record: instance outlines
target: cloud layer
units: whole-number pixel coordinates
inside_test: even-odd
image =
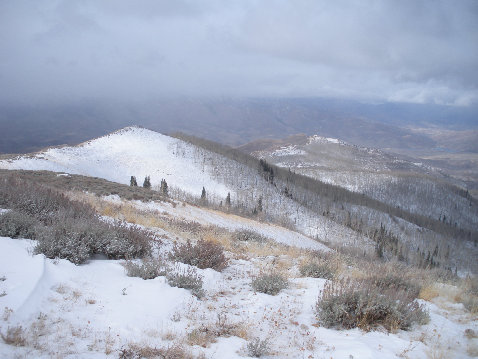
[[[0,102],[19,103],[27,102],[58,103],[89,99],[138,100],[169,96],[250,96],[325,96],[354,98],[377,101],[396,101],[466,105],[478,102],[478,1],[408,0],[399,1],[365,0],[356,1],[280,0],[263,1],[243,0],[220,1],[164,0],[40,0],[34,1],[6,0],[0,2]]]

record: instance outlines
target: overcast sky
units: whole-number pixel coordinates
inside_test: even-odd
[[[291,0],[287,1],[271,0],[256,1],[244,0],[104,0],[0,0],[0,102],[19,103],[59,103],[90,99],[142,100],[168,96],[274,97],[327,96],[376,101],[397,101],[465,105],[478,103],[478,0],[395,0],[391,1]]]

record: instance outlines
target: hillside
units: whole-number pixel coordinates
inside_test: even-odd
[[[421,162],[413,162],[402,157],[394,156],[377,149],[354,146],[339,140],[315,135],[310,137],[298,136],[274,142],[266,141],[258,141],[240,147],[239,149],[276,165],[318,180],[340,186],[352,191],[364,194],[395,207],[399,207],[411,212],[446,221],[473,230],[477,228],[478,207],[476,202],[465,189],[466,184],[442,173],[439,169]]]
[[[184,135],[170,137],[134,126],[73,147],[52,148],[25,156],[13,156],[0,162],[0,202],[0,306],[6,308],[0,321],[0,354],[6,357],[127,358],[209,359],[253,357],[276,358],[382,358],[474,357],[477,352],[477,297],[474,277],[476,250],[462,229],[395,208],[367,196],[290,172],[225,146]],[[130,175],[151,176],[152,189],[129,186]],[[278,148],[279,157],[305,155],[297,148]],[[332,303],[348,306],[358,317],[345,315],[343,310],[334,311]],[[170,193],[164,194],[158,186],[162,177],[167,179]],[[316,142],[345,146],[336,140],[314,138]],[[375,162],[366,160],[369,167],[385,165],[378,155]],[[434,254],[422,259],[422,251],[429,250]],[[206,198],[200,198],[203,185],[207,192]]]
[[[211,192],[223,197],[227,196],[228,188],[214,180],[204,169],[205,164],[194,160],[194,148],[179,140],[139,127],[128,127],[111,134],[71,147],[66,146],[48,149],[28,156],[22,156],[9,160],[0,161],[0,168],[12,169],[45,170],[75,174],[79,174],[107,179],[118,183],[129,184],[131,175],[136,177],[140,186],[145,176],[150,176],[152,186],[160,185],[161,178],[169,183],[191,194],[200,194],[203,186],[207,185]]]
[[[314,162],[311,167],[323,169],[327,175],[318,182],[290,171],[262,163],[255,158],[219,144],[184,135],[169,137],[143,128],[130,127],[73,147],[52,148],[30,155],[20,156],[0,161],[0,168],[13,169],[46,170],[97,177],[128,185],[131,176],[136,176],[140,185],[142,177],[150,175],[153,188],[159,189],[161,179],[166,179],[172,198],[191,202],[286,226],[330,245],[371,253],[380,249],[389,259],[394,257],[420,265],[427,265],[428,261],[452,269],[476,271],[476,264],[471,254],[476,250],[470,247],[476,239],[476,203],[452,186],[445,196],[433,190],[435,183],[412,182],[414,191],[405,190],[410,182],[390,184],[390,176],[399,170],[426,176],[428,168],[401,161],[377,151],[347,146],[339,141],[315,137],[303,148],[315,150],[325,162],[321,165]],[[281,160],[304,156],[304,150],[285,146],[276,153]],[[339,162],[348,171],[345,176],[336,170]],[[333,158],[327,160],[321,148],[335,147],[327,150]],[[230,207],[225,207],[227,193],[230,193]],[[352,187],[366,184],[370,190],[364,195],[367,189]],[[203,186],[206,193],[206,198],[200,198]],[[359,172],[359,168],[368,168],[368,172]],[[313,152],[310,158],[314,161],[317,156]],[[383,171],[381,178],[376,172]],[[298,167],[303,170],[301,161]]]

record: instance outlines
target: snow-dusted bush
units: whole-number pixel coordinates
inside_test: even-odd
[[[317,317],[324,327],[339,327],[347,329],[358,327],[365,330],[369,330],[381,325],[389,331],[400,329],[406,330],[410,328],[413,323],[424,324],[430,319],[423,307],[411,298],[405,291],[393,290],[382,291],[371,283],[366,281],[358,282],[350,280],[343,280],[336,282],[327,282],[316,304]]]
[[[96,220],[64,218],[49,226],[45,226],[36,232],[36,238],[38,242],[35,248],[35,253],[42,253],[49,258],[57,258],[67,259],[76,264],[80,264],[84,262],[93,254],[105,254],[108,258],[117,259],[126,259],[147,256],[151,251],[151,244],[152,237],[149,233],[136,226],[128,226],[120,221],[113,224],[109,224]]]
[[[166,274],[166,269],[162,259],[149,257],[143,259],[140,263],[128,260],[123,264],[125,268],[127,276],[132,277],[139,277],[146,280],[155,278]]]
[[[332,279],[334,276],[334,270],[328,262],[324,261],[318,261],[313,260],[304,262],[300,265],[299,270],[302,276],[307,277],[317,278]]]
[[[167,281],[170,286],[182,288],[191,290],[192,294],[201,299],[205,294],[205,293],[202,287],[203,285],[203,277],[196,272],[198,271],[194,268],[181,269],[177,267],[173,270],[168,272],[166,276]]]
[[[76,264],[80,264],[86,261],[94,252],[94,248],[98,233],[98,228],[94,226],[86,220],[81,221],[77,221],[70,219],[64,219],[58,222],[54,225],[50,226],[46,226],[37,231],[36,238],[38,241],[34,251],[37,254],[42,253],[49,258],[58,258],[67,259]]]
[[[136,225],[129,225],[124,222],[117,221],[112,225],[107,225],[103,226],[101,235],[98,239],[101,244],[97,251],[98,252],[104,254],[111,259],[127,259],[148,256],[151,252],[151,242],[153,239],[153,235],[149,232]]]
[[[269,354],[270,350],[270,346],[268,340],[260,340],[262,339],[256,337],[251,340],[247,343],[247,351],[249,356],[252,357],[256,357],[258,358]]]
[[[252,241],[261,243],[267,241],[267,238],[260,234],[254,231],[245,229],[240,229],[242,230],[238,230],[234,231],[233,235],[233,239],[240,241]]]
[[[39,225],[38,221],[32,217],[28,215],[20,213],[16,211],[10,210],[0,215],[0,236],[15,238],[25,238],[34,239],[35,235],[35,227]]]
[[[98,253],[114,259],[127,259],[147,256],[151,251],[151,242],[153,235],[137,226],[130,226],[123,222],[116,222],[110,225],[101,220],[93,208],[88,204],[70,199],[58,191],[27,181],[10,176],[0,179],[0,206],[13,209],[0,216],[0,235],[33,238],[38,240],[35,252],[44,254],[50,258],[65,258],[76,264],[84,263],[91,255]]]
[[[118,359],[133,359],[150,358],[173,359],[192,359],[194,358],[181,344],[177,343],[172,344],[172,345],[160,348],[152,347],[142,344],[143,345],[134,344],[130,343],[127,348],[123,348],[119,350]]]
[[[222,271],[227,266],[228,262],[224,254],[224,250],[222,246],[211,241],[199,240],[196,245],[192,245],[189,240],[184,244],[176,244],[170,256],[171,260],[195,266],[202,269],[211,268],[218,271]]]
[[[273,272],[271,273],[262,273],[260,274],[252,280],[251,285],[254,291],[272,295],[276,295],[283,289],[288,287],[289,283],[286,277],[279,273]]]
[[[2,197],[0,205],[13,209],[23,214],[26,214],[38,220],[47,225],[52,223],[60,213],[63,217],[79,218],[95,218],[96,214],[93,208],[86,204],[81,202],[71,200],[61,193],[48,187],[39,185],[30,181],[23,180],[13,177],[7,177],[2,180],[0,188],[0,197]]]

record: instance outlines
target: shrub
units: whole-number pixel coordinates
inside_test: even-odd
[[[211,241],[199,240],[196,245],[192,245],[189,239],[186,244],[175,245],[170,256],[172,260],[195,266],[202,269],[211,268],[218,271],[222,271],[227,266],[227,262],[222,245],[215,243]]]
[[[192,294],[201,299],[205,294],[205,293],[202,287],[203,285],[203,277],[198,274],[196,268],[181,269],[177,267],[174,270],[167,273],[166,276],[167,281],[170,286],[187,289],[191,290]]]
[[[23,214],[13,210],[0,214],[0,236],[15,238],[24,238],[35,239],[35,234],[36,229],[35,227],[39,225],[39,222],[29,215]]]
[[[103,222],[85,219],[81,220],[77,220],[69,218],[65,218],[50,226],[44,227],[35,234],[38,242],[35,248],[35,253],[42,253],[49,258],[57,258],[66,259],[76,264],[80,264],[84,262],[92,255],[96,253],[101,254],[105,254],[108,258],[117,259],[124,259],[147,256],[151,251],[151,246],[150,241],[152,238],[149,233],[136,226],[128,226],[124,223],[120,222],[109,224]]]
[[[125,259],[148,256],[151,252],[151,242],[153,239],[153,235],[149,232],[136,225],[130,225],[125,222],[116,221],[113,225],[105,225],[101,234],[100,240],[101,244],[100,248],[98,248],[98,252],[104,254],[111,259]]]
[[[334,276],[334,272],[330,265],[326,262],[312,261],[308,261],[300,264],[299,270],[302,276],[307,277],[317,278],[332,279]]]
[[[240,229],[242,230],[237,230],[233,232],[233,239],[237,240],[238,241],[252,241],[262,243],[267,241],[266,237],[254,231],[245,229]]]
[[[8,327],[6,335],[0,332],[0,335],[2,339],[6,344],[16,346],[25,346],[26,344],[25,332],[22,326],[17,326],[13,327]]]
[[[66,219],[48,227],[44,227],[38,231],[36,237],[38,241],[34,251],[37,254],[42,253],[49,258],[57,258],[66,259],[76,264],[80,264],[86,261],[93,252],[92,247],[96,237],[94,228],[91,227],[91,224],[85,221],[75,221],[70,219]]]
[[[34,253],[43,253],[49,258],[65,258],[76,264],[84,263],[92,254],[99,253],[115,259],[141,257],[150,254],[152,234],[136,226],[130,226],[122,222],[117,222],[110,224],[103,222],[92,207],[85,203],[74,201],[57,191],[34,183],[10,176],[0,179],[0,206],[12,209],[7,213],[0,215],[0,235],[5,235],[13,237],[27,237],[39,240]]]
[[[316,310],[318,318],[325,327],[341,327],[347,329],[358,327],[365,330],[381,325],[390,331],[398,329],[408,330],[413,323],[423,324],[428,321],[428,313],[404,291],[390,290],[383,292],[369,282],[354,282],[350,280],[342,280],[338,282],[327,282],[316,304]]]
[[[259,338],[253,338],[252,340],[247,343],[247,347],[248,355],[252,357],[261,357],[268,354],[270,352],[270,348],[268,340],[262,340]]]
[[[251,285],[254,291],[272,295],[276,295],[283,289],[287,288],[289,283],[287,279],[282,275],[278,273],[273,272],[268,274],[262,273],[252,280]]]
[[[33,182],[21,180],[12,176],[3,179],[0,188],[0,205],[13,209],[23,214],[26,214],[38,220],[44,224],[48,225],[55,222],[59,214],[65,217],[76,218],[93,218],[97,217],[93,208],[86,204],[81,202],[71,200],[61,193],[50,188],[33,183]]]
[[[128,260],[123,264],[125,268],[127,276],[132,277],[139,277],[145,280],[149,279],[153,279],[159,276],[166,274],[166,270],[164,265],[162,261],[157,258],[153,258],[149,257],[144,259],[139,263],[134,262]]]
[[[167,359],[192,359],[193,357],[189,352],[185,350],[183,346],[177,343],[170,346],[159,348],[142,345],[133,344],[129,344],[127,348],[123,348],[119,351],[118,356],[119,359],[141,359],[145,358],[150,359],[156,358]]]
[[[375,275],[365,279],[382,291],[390,290],[401,291],[405,292],[413,298],[417,298],[421,290],[421,286],[417,283],[405,277],[396,275],[394,274],[389,273],[382,275]]]

